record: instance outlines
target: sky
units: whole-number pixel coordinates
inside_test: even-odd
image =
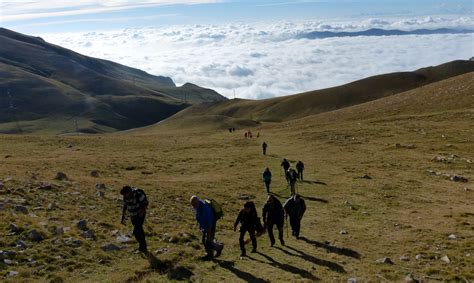
[[[49,0],[45,1],[29,0],[6,1],[0,0],[0,26],[20,32],[41,37],[50,42],[86,55],[110,60],[147,71],[151,74],[169,76],[179,85],[189,82],[213,89],[230,98],[236,97],[254,99],[262,99],[335,86],[370,76],[390,72],[407,71],[460,59],[468,59],[474,55],[474,21],[474,0],[419,0],[415,1],[361,0],[306,1],[290,0],[180,0],[176,1],[158,0]],[[454,32],[449,34],[437,33],[426,35],[411,34],[400,36],[356,36],[313,39],[303,36],[315,31],[350,32],[362,31],[373,28],[405,30],[449,28]]]

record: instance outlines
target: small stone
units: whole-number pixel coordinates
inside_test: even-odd
[[[28,233],[28,237],[31,241],[36,242],[40,242],[45,239],[44,238],[37,230],[34,229],[32,230]]]
[[[423,258],[421,254],[417,254],[415,257],[416,260],[421,260]]]
[[[105,196],[105,192],[103,191],[97,191],[96,194],[97,197],[103,198]]]
[[[95,186],[95,189],[98,190],[105,190],[107,188],[105,184],[101,183],[97,183]]]
[[[411,273],[407,274],[405,278],[405,282],[419,282],[419,281],[415,279]]]
[[[344,230],[342,230],[338,233],[344,235],[349,233],[347,231],[343,229]]]
[[[365,179],[372,179],[372,177],[371,177],[367,174],[364,175],[360,178]]]
[[[448,256],[444,255],[446,256],[441,257],[440,260],[444,261],[444,262],[449,264],[451,261]]]
[[[13,223],[10,223],[8,226],[8,231],[9,229],[10,233],[15,234],[19,233],[21,230],[20,228]]]
[[[57,172],[57,173],[54,179],[57,180],[61,181],[65,181],[69,180],[69,179],[65,173],[61,172]]]
[[[409,261],[409,257],[405,255],[403,255],[398,259],[401,261]]]
[[[117,236],[116,241],[120,243],[128,243],[134,241],[131,238],[124,235],[119,235],[121,236]]]
[[[464,177],[455,175],[451,176],[450,175],[450,180],[456,182],[468,182],[468,179]]]
[[[128,166],[125,168],[127,171],[131,171],[136,169],[136,167],[134,166]]]
[[[159,248],[161,249],[157,249],[155,252],[155,254],[163,254],[168,252],[169,250],[166,248]]]
[[[392,265],[394,264],[392,260],[390,258],[386,257],[376,260],[376,263],[383,264],[387,264]]]
[[[88,230],[84,232],[83,235],[86,239],[94,239],[95,237],[95,235],[93,231],[92,230]]]
[[[20,205],[16,205],[14,209],[15,209],[15,211],[20,213],[27,214],[29,213],[27,208],[24,206]]]
[[[90,172],[90,176],[93,177],[97,178],[98,176],[99,178],[99,171],[95,170],[94,170]]]
[[[347,283],[357,283],[357,279],[355,278],[349,278],[347,281]]]
[[[107,244],[102,246],[101,248],[102,250],[107,252],[108,251],[119,251],[120,249],[121,248],[111,243],[109,243]]]
[[[41,183],[40,186],[39,186],[35,189],[42,190],[51,190],[56,188],[58,186],[55,186],[49,183]]]
[[[81,220],[76,223],[76,227],[79,229],[84,231],[87,230],[87,220],[83,219],[84,220]]]
[[[26,247],[28,247],[26,243],[20,240],[20,241],[17,242],[15,247],[18,249],[23,250],[28,248]]]
[[[457,238],[457,236],[453,234],[452,234],[448,236],[448,239],[451,240],[456,240]]]
[[[17,276],[19,273],[20,272],[14,271],[9,271],[7,274],[8,278],[9,277]]]
[[[64,233],[64,231],[63,227],[56,227],[53,232],[55,236],[56,235],[57,236],[65,234]]]
[[[53,203],[50,203],[48,204],[48,208],[47,209],[51,211],[51,210],[55,210],[57,207],[57,205],[54,201]]]

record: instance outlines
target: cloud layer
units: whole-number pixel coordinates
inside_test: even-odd
[[[106,59],[142,69],[152,74],[170,76],[178,85],[190,82],[213,89],[230,98],[235,91],[237,97],[257,99],[286,95],[343,84],[372,75],[398,71],[409,71],[458,59],[467,59],[474,56],[474,34],[450,34],[356,37],[316,39],[298,39],[298,34],[316,31],[355,31],[373,28],[412,30],[422,28],[441,28],[470,29],[474,27],[473,18],[442,18],[428,17],[409,19],[367,19],[356,22],[337,21],[331,22],[314,21],[310,22],[245,23],[210,25],[179,26],[117,30],[98,32],[43,35],[46,40],[87,55]]]

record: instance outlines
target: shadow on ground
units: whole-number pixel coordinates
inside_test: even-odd
[[[312,184],[318,184],[327,186],[328,185],[324,182],[313,180],[304,180],[300,182],[303,182],[301,183]]]
[[[280,250],[286,254],[292,256],[299,257],[307,261],[314,263],[314,264],[327,267],[333,271],[340,273],[346,273],[344,267],[336,263],[329,261],[317,258],[302,251],[296,249],[290,246],[284,246],[287,248],[295,252],[297,253],[295,253],[289,252],[289,251],[279,247],[275,247]]]
[[[358,259],[360,259],[361,255],[356,251],[347,248],[341,247],[332,246],[328,244],[319,242],[314,240],[312,240],[302,236],[299,239],[306,242],[307,243],[319,248],[323,248],[325,249],[329,252],[351,257]]]
[[[269,261],[270,262],[265,262],[268,264],[272,266],[288,272],[291,273],[298,274],[304,278],[314,281],[319,281],[320,279],[308,271],[291,265],[278,262],[271,257],[260,252],[256,253],[260,255]],[[250,257],[248,257],[251,259],[256,260]]]
[[[243,280],[249,282],[269,282],[269,281],[259,278],[255,276],[250,273],[235,268],[235,263],[231,261],[228,261],[215,259],[214,262],[215,262],[221,267],[228,270],[233,273],[238,277]]]

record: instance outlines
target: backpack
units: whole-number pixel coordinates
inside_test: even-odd
[[[215,220],[216,221],[222,218],[223,218],[224,215],[222,207],[218,202],[213,199],[205,199],[204,202],[211,207],[212,210],[214,214]]]

